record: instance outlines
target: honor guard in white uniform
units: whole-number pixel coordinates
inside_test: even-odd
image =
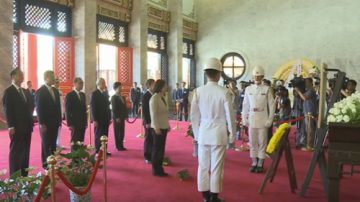
[[[198,191],[202,192],[204,201],[208,202],[209,201],[214,202],[223,201],[217,197],[222,189],[222,184],[224,169],[224,164],[225,152],[227,145],[234,142],[235,127],[235,123],[231,97],[229,90],[219,85],[218,82],[221,76],[222,68],[221,62],[215,58],[210,58],[206,64],[204,70],[208,80],[207,84],[196,89],[193,96],[191,108],[191,119],[195,140],[197,140],[199,145],[198,150]]]
[[[274,99],[270,91],[268,86],[262,85],[262,80],[264,76],[264,71],[263,67],[259,66],[255,66],[253,70],[253,74],[254,84],[246,88],[245,93],[243,104],[242,118],[244,126],[248,126],[249,130],[250,152],[250,156],[252,159],[252,163],[250,168],[250,172],[263,173],[263,165],[265,157],[265,152],[267,144],[267,134],[268,128],[272,125],[275,109],[274,103]]]

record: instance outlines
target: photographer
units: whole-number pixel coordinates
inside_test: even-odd
[[[305,115],[314,116],[317,114],[316,104],[317,96],[315,90],[313,86],[313,79],[311,78],[305,78],[305,90],[304,94],[296,85],[295,90],[296,92],[303,101],[303,111]],[[307,146],[306,148],[302,148],[302,150],[307,151],[311,151],[313,148],[314,142],[315,122],[312,118],[310,119],[306,117],[305,120],[305,129],[307,136],[306,138]]]
[[[345,90],[341,90],[342,99],[352,95],[352,94],[356,92],[356,90],[357,82],[355,80],[351,79],[352,80],[348,80],[346,87],[346,89]]]

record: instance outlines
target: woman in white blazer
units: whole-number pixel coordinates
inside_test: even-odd
[[[165,173],[162,165],[164,156],[167,133],[170,129],[168,118],[168,106],[165,97],[167,90],[167,86],[165,81],[160,79],[155,82],[154,93],[150,100],[150,104],[151,128],[151,134],[153,138],[152,159],[152,172],[154,176],[164,177],[169,174]]]

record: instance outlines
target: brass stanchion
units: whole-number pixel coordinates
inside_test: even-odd
[[[145,136],[144,137],[144,132],[142,122],[143,121],[139,121],[140,133],[135,137],[140,138],[144,138]],[[143,116],[142,109],[141,107],[139,110],[140,111],[141,119],[142,120],[143,120]]]
[[[103,135],[100,140],[101,140],[103,155],[103,175],[104,191],[104,201],[107,202],[107,175],[106,164],[107,148],[108,137],[104,135]]]
[[[91,118],[91,109],[89,104],[87,107],[88,120],[89,136],[89,147],[92,147],[92,129],[91,125],[92,127]]]
[[[55,185],[56,185],[55,172],[56,159],[55,156],[52,155],[47,158],[47,162],[49,167],[49,174],[51,186],[51,200],[52,202],[56,202]]]
[[[176,126],[172,129],[175,130],[180,130],[181,128],[179,126],[179,113],[183,113],[180,111],[181,106],[180,108],[180,102],[176,102],[176,113],[177,111],[176,115],[177,113],[176,122]]]
[[[306,124],[307,130],[307,148],[305,149],[309,150],[313,149],[310,147],[311,137],[310,138],[311,134],[311,121],[312,117],[310,112],[308,112],[306,116],[307,122],[307,126]]]

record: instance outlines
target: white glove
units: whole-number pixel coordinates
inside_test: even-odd
[[[242,120],[242,126],[248,126],[248,120],[246,118]]]
[[[273,121],[274,120],[270,119],[266,121],[265,126],[267,128],[271,127],[271,126],[273,122]]]
[[[235,140],[235,136],[234,135],[230,133],[228,137],[228,142],[229,144],[233,144]]]

